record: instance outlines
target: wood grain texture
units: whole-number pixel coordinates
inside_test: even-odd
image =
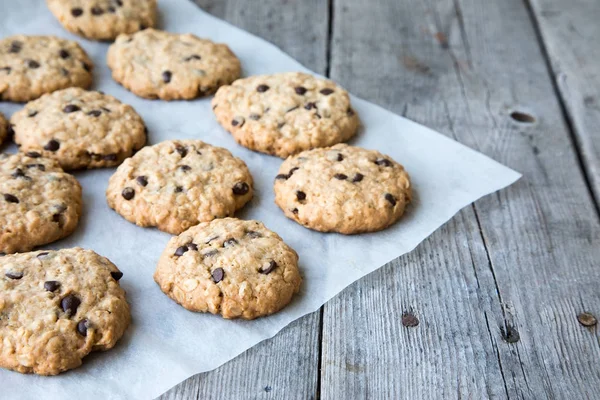
[[[204,399],[310,399],[316,395],[318,382],[319,346],[321,317],[319,312],[315,312],[291,324],[273,338],[261,343],[214,371],[197,375],[185,381],[160,397],[161,400]],[[327,61],[328,4],[319,0],[308,0],[300,2],[281,0],[263,0],[259,1],[241,0],[194,0],[200,7],[214,15],[274,43],[309,68],[320,73],[325,73]],[[320,17],[312,19],[313,12]]]
[[[600,205],[600,42],[600,5],[597,1],[573,0],[565,8],[565,2],[560,0],[530,0],[537,24],[551,63],[554,78],[570,120],[595,197],[596,203]]]
[[[442,0],[438,1],[382,0],[376,2],[338,0],[334,1],[331,76],[353,92],[440,131],[524,173],[524,178],[511,188],[484,198],[465,210],[413,252],[360,281],[325,305],[323,324],[321,399],[359,398],[475,398],[597,398],[600,379],[597,361],[600,355],[600,339],[597,330],[582,327],[575,318],[583,309],[600,314],[600,246],[600,222],[580,167],[529,11],[522,1]],[[415,328],[402,327],[402,313],[410,309],[422,322]],[[532,116],[534,123],[516,121]]]

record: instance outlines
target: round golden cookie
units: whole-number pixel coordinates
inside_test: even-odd
[[[360,121],[351,106],[348,93],[331,81],[320,79],[308,74],[292,72],[270,75],[254,76],[236,81],[231,85],[220,88],[212,101],[213,109],[219,123],[230,132],[238,143],[250,149],[284,158],[290,155],[313,148],[330,146],[350,139],[357,131]]]
[[[164,100],[191,99],[213,93],[222,85],[230,83],[239,77],[241,72],[240,62],[226,45],[214,43],[191,34],[176,34],[152,29],[148,29],[132,35],[122,35],[110,46],[107,58],[113,79],[140,97],[154,99],[159,98]]]
[[[108,259],[88,250],[73,248],[56,251],[42,251],[8,255],[0,258],[0,367],[24,373],[34,373],[42,375],[55,375],[81,365],[84,357],[92,351],[111,349],[123,334],[130,322],[130,313],[124,291],[117,281],[124,275]]]
[[[402,165],[379,152],[346,145],[340,144],[329,148],[309,150],[291,157],[282,163],[274,185],[276,203],[284,212],[286,216],[304,226],[318,231],[351,234],[376,231],[384,229],[400,219],[411,200],[412,194],[410,179]]]
[[[120,34],[128,34],[152,27],[156,24],[157,14],[157,0],[46,0],[48,7],[64,28],[71,32],[92,40],[113,40]]]
[[[0,153],[0,253],[8,253],[29,251],[37,246],[53,242],[69,235],[75,230],[81,214],[82,202],[82,192],[80,184],[73,176],[64,172],[54,160],[40,157],[39,153],[31,152],[11,155]]]
[[[37,36],[15,35],[0,40],[0,100],[23,102],[35,99],[46,93],[70,87],[88,88],[92,82],[92,72],[93,64],[81,46],[76,42],[52,36]]]
[[[226,218],[197,225],[171,239],[159,260],[154,276],[162,291],[185,308],[193,311],[220,314],[225,318],[237,318],[252,319],[274,313],[285,307],[299,290],[302,281],[297,265],[299,256],[277,234],[269,230],[260,222]]]
[[[198,140],[172,140],[146,147],[124,162],[110,178],[106,194],[108,205],[129,221],[143,227],[155,226],[159,229],[174,234],[178,234],[200,222],[231,216],[253,197],[253,179],[245,163],[225,149],[207,144]]]
[[[0,145],[7,139],[8,133],[8,121],[7,121],[2,113],[0,113]]]
[[[19,144],[21,152],[34,151],[58,161],[65,170],[100,168],[118,165],[126,158],[146,144],[146,128],[142,119],[131,106],[122,103],[114,97],[95,91],[88,91],[78,88],[70,88],[51,93],[26,104],[24,108],[10,117],[14,133],[14,141]]]

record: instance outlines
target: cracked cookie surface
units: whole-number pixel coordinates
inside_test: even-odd
[[[35,99],[46,93],[70,87],[88,88],[92,82],[92,72],[93,64],[84,50],[77,42],[52,36],[37,36],[15,35],[0,40],[0,100],[23,102]]]
[[[233,218],[225,218],[216,220],[193,227],[170,240],[159,261],[154,276],[162,291],[185,308],[193,311],[220,314],[225,318],[235,318],[252,319],[274,313],[285,307],[299,290],[302,280],[297,265],[299,256],[277,234],[269,230],[259,221],[245,221]]]
[[[225,149],[207,144],[198,140],[173,140],[146,147],[124,162],[110,178],[106,194],[109,206],[126,219],[142,227],[156,226],[161,230],[174,234],[178,234],[200,222],[231,216],[253,197],[253,179],[245,163]]]
[[[157,14],[157,0],[46,0],[48,8],[63,26],[68,31],[93,40],[112,40],[122,33],[128,34],[152,27],[156,24]]]
[[[359,120],[351,105],[348,93],[331,81],[320,79],[308,74],[292,72],[269,75],[254,76],[238,80],[231,85],[220,88],[212,101],[213,110],[219,123],[230,132],[238,143],[250,149],[284,158],[290,155],[309,149],[329,146],[349,140],[357,132]]]
[[[123,334],[130,322],[130,311],[123,290],[117,281],[124,275],[108,259],[88,250],[73,248],[56,251],[41,251],[8,255],[0,258],[0,367],[24,373],[34,373],[42,375],[54,375],[81,365],[84,357],[92,351],[111,349]]]
[[[178,34],[150,29],[131,35],[122,35],[109,47],[107,59],[113,79],[140,97],[168,100],[183,99],[190,99],[214,93],[219,86],[230,83],[240,76],[241,68],[239,61],[226,44],[220,44],[189,34]]]
[[[64,172],[54,160],[40,157],[38,152],[12,154],[0,154],[0,227],[0,252],[8,253],[28,251],[37,246],[49,243],[67,236],[75,230],[81,214],[82,202],[81,186],[73,176]]]
[[[35,151],[46,157],[56,159],[65,170],[88,168],[98,168],[118,165],[146,143],[146,128],[141,118],[130,105],[124,104],[112,96],[93,91],[88,91],[77,88],[69,88],[49,94],[26,104],[24,108],[13,115],[10,121],[14,131],[14,141],[20,145],[20,151]]]
[[[409,177],[402,165],[379,152],[346,145],[339,144],[329,148],[309,150],[291,157],[282,163],[274,184],[275,202],[283,211],[287,217],[307,227],[318,231],[351,234],[376,231],[384,229],[400,219],[413,196]]]

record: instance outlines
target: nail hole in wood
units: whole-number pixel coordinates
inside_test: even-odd
[[[532,115],[525,113],[517,111],[513,111],[510,115],[510,117],[514,120],[518,122],[525,123],[534,123],[535,119]]]

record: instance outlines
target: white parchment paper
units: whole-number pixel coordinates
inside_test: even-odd
[[[148,125],[150,145],[168,139],[198,139],[227,148],[247,163],[255,179],[256,197],[238,214],[239,218],[260,220],[283,237],[299,254],[304,283],[301,292],[290,305],[278,314],[253,321],[226,321],[217,316],[188,312],[163,294],[151,278],[158,258],[170,236],[155,229],[142,229],[126,221],[107,207],[104,192],[113,169],[85,171],[76,173],[84,189],[84,215],[74,235],[46,247],[55,249],[78,246],[91,249],[111,259],[125,274],[120,284],[126,289],[133,316],[133,323],[117,346],[110,351],[87,356],[82,367],[54,377],[41,377],[0,370],[0,397],[27,399],[65,399],[154,398],[191,375],[216,368],[261,341],[274,335],[292,321],[315,310],[350,284],[395,258],[410,251],[462,208],[483,196],[507,186],[519,178],[519,174],[478,153],[431,130],[355,97],[352,101],[364,127],[352,144],[382,151],[404,165],[412,178],[415,195],[414,203],[401,221],[383,232],[353,236],[312,232],[287,219],[274,203],[272,183],[281,162],[278,158],[252,152],[238,145],[216,122],[209,105],[210,99],[170,102],[143,100],[122,88],[111,79],[105,58],[108,44],[88,41],[66,32],[48,11],[43,0],[0,0],[0,37],[16,34],[51,34],[80,41],[96,65],[94,87],[133,105]],[[169,31],[194,34],[228,44],[241,60],[245,76],[306,69],[274,46],[205,13],[188,0],[161,0],[160,5],[161,27]],[[7,117],[23,106],[0,102],[0,109]],[[15,152],[15,145],[8,145],[2,151]]]

